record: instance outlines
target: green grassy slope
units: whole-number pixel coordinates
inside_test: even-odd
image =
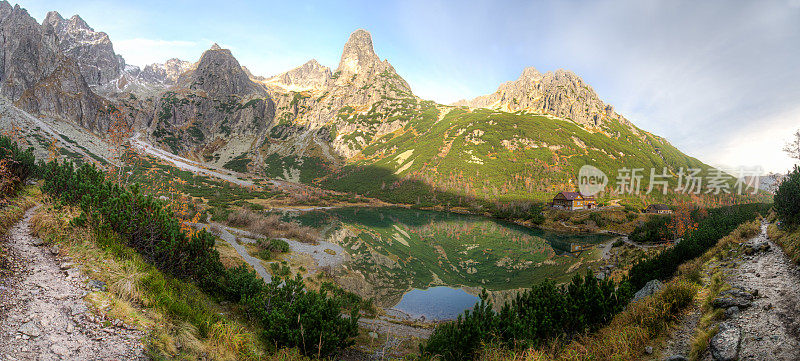
[[[363,157],[345,166],[337,173],[324,179],[320,184],[340,190],[351,191],[404,203],[460,204],[466,199],[477,199],[503,201],[528,200],[548,201],[558,191],[576,189],[578,169],[587,163],[605,171],[613,187],[619,167],[643,168],[642,191],[647,189],[650,168],[656,168],[658,173],[666,166],[673,175],[680,167],[708,169],[706,164],[682,153],[663,139],[615,120],[604,124],[600,129],[589,131],[568,120],[519,112],[511,113],[482,109],[455,108],[439,106],[432,102],[404,99],[392,114],[377,115],[372,112],[347,114],[350,109],[343,108],[340,116],[351,122],[367,124],[379,118],[406,117],[410,120],[404,128],[377,139],[369,139],[369,144],[361,150]]]

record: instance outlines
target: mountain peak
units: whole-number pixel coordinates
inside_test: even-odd
[[[340,73],[358,74],[362,69],[369,68],[380,62],[380,59],[374,51],[371,35],[368,31],[362,29],[358,29],[351,34],[348,40],[345,44],[339,65],[337,69]]]
[[[203,53],[194,70],[183,73],[177,81],[179,85],[188,88],[202,90],[214,97],[225,97],[232,94],[241,95],[245,95],[255,93],[261,93],[261,89],[254,83],[250,79],[237,60],[228,49],[222,49],[216,43],[211,48]]]
[[[316,59],[312,58],[303,65],[304,66],[308,66],[316,68],[323,67]]]
[[[540,80],[543,76],[536,68],[532,67],[526,67],[523,71],[519,79],[521,80],[524,79],[536,80]]]
[[[500,85],[496,92],[470,100],[460,101],[453,104],[459,106],[464,105],[475,108],[491,108],[514,112],[522,110],[570,119],[583,126],[589,128],[601,126],[608,120],[615,119],[627,124],[627,120],[615,112],[611,106],[604,103],[589,85],[584,82],[578,75],[568,70],[560,69],[542,74],[532,66],[524,69],[520,77],[516,80],[506,82]]]
[[[7,1],[3,0],[1,1],[0,2],[0,21],[13,11],[13,7]]]
[[[94,29],[89,26],[78,14],[74,15],[69,19],[70,27],[77,29],[81,29],[90,31],[94,32]]]
[[[52,11],[48,12],[45,18],[43,23],[48,24],[49,24],[55,28],[56,27],[60,24],[64,22],[66,20],[56,11]]]

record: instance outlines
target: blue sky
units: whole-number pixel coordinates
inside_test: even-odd
[[[116,49],[130,64],[141,65],[177,57],[194,62],[214,42],[231,49],[240,62],[258,75],[274,75],[314,58],[335,69],[344,43],[352,30],[363,28],[371,31],[377,55],[389,60],[419,96],[445,103],[493,92],[501,82],[517,78],[525,66],[533,66],[543,72],[562,68],[574,71],[592,85],[600,96],[641,128],[663,136],[684,151],[716,166],[760,165],[769,170],[786,170],[792,163],[779,149],[800,124],[800,0],[739,1],[735,0],[684,1],[624,0],[592,1],[279,1],[139,1],[135,2],[19,0],[40,22],[49,10],[58,10],[65,18],[77,13],[97,30],[108,32]]]

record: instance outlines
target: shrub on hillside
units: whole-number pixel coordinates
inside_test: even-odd
[[[211,295],[242,304],[245,308],[263,328],[263,336],[267,337],[266,343],[299,348],[307,355],[328,356],[340,348],[346,347],[357,334],[358,312],[351,313],[349,318],[342,317],[342,300],[337,297],[330,297],[327,293],[305,290],[301,279],[287,280],[283,288],[279,279],[267,284],[243,266],[227,270],[220,261],[219,253],[214,248],[215,238],[205,231],[195,232],[182,229],[182,224],[166,203],[141,193],[136,186],[129,189],[107,180],[104,173],[92,165],[84,165],[75,169],[71,163],[51,162],[44,166],[44,181],[43,190],[62,202],[79,206],[83,213],[80,218],[92,223],[100,231],[115,231],[125,243],[166,274],[194,283]]]
[[[14,194],[29,178],[33,176],[36,170],[35,159],[31,148],[23,150],[10,138],[0,134],[0,203],[4,202],[6,198]]]
[[[795,166],[794,170],[788,174],[787,178],[781,183],[774,197],[774,209],[781,220],[786,223],[792,225],[796,225],[800,224],[800,168]]]
[[[670,217],[665,215],[653,215],[644,223],[636,227],[629,237],[633,242],[661,242],[669,240],[670,234],[668,227],[670,221]]]
[[[716,244],[718,240],[730,233],[741,224],[754,219],[761,215],[765,215],[771,207],[771,204],[755,203],[721,207],[708,210],[707,216],[699,221],[697,229],[686,235],[682,241],[673,247],[664,251],[653,257],[636,263],[629,272],[629,279],[633,288],[638,289],[642,287],[649,281],[655,279],[663,280],[672,276],[680,265],[699,256]],[[699,211],[694,213],[700,215],[704,213]]]
[[[630,289],[624,286],[619,288],[613,281],[599,279],[588,273],[584,276],[576,275],[570,284],[560,287],[549,281],[534,286],[530,289],[519,293],[515,298],[504,304],[500,312],[495,313],[485,291],[481,294],[481,301],[476,304],[472,312],[467,311],[454,322],[443,324],[437,328],[421,351],[428,356],[438,355],[445,359],[470,359],[483,344],[500,343],[516,348],[539,345],[550,340],[561,337],[569,338],[584,332],[594,330],[607,323],[624,307],[631,295]]]
[[[350,336],[358,333],[358,309],[351,310],[349,318],[340,318],[340,311],[345,305],[341,298],[329,297],[326,291],[319,292],[306,289],[301,276],[297,275],[294,279],[289,278],[282,282],[281,278],[276,278],[267,286],[263,297],[247,297],[245,301],[251,314],[255,316],[263,330],[263,337],[279,348],[286,347],[298,347],[303,354],[323,357],[354,344]]]

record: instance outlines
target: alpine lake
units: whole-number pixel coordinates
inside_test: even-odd
[[[338,251],[344,253],[339,264],[329,265],[328,270],[342,287],[365,298],[372,298],[376,305],[413,319],[432,320],[452,319],[465,310],[471,309],[478,300],[482,289],[486,289],[496,305],[501,304],[519,291],[546,280],[552,280],[557,283],[566,282],[599,260],[602,252],[598,245],[611,241],[615,236],[599,234],[562,233],[524,227],[484,217],[445,212],[390,207],[380,208],[351,207],[282,213],[284,219],[317,229],[327,244],[335,245]],[[580,246],[584,251],[570,252]]]

